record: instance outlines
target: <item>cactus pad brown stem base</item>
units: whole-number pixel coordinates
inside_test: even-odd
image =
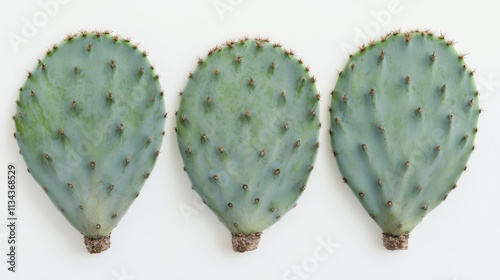
[[[248,235],[238,234],[233,234],[232,237],[232,242],[234,252],[238,252],[242,253],[247,251],[251,251],[257,249],[260,240],[261,232],[259,232],[252,234]]]
[[[391,251],[398,250],[406,250],[408,249],[408,245],[409,235],[405,235],[395,236],[391,234],[387,233],[383,233],[383,242],[386,249]]]
[[[95,254],[100,253],[110,248],[111,243],[110,240],[110,233],[108,236],[104,236],[97,239],[92,238],[85,236],[84,237],[84,242],[88,252],[91,254]]]

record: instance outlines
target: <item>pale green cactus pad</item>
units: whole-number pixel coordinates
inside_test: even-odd
[[[312,170],[318,147],[319,114],[318,99],[314,78],[309,75],[309,69],[302,65],[302,61],[294,57],[293,53],[263,39],[243,39],[228,42],[224,45],[211,50],[205,60],[200,58],[198,67],[192,74],[182,94],[180,107],[177,113],[177,131],[178,143],[185,165],[185,169],[192,183],[194,189],[232,234],[233,248],[237,253],[256,249],[261,232],[276,222],[295,206],[298,198],[305,189],[308,178]]]
[[[15,136],[29,171],[55,205],[75,228],[85,236],[85,242],[90,253],[99,253],[110,246],[110,234],[136,197],[153,168],[163,139],[164,119],[164,100],[158,78],[144,53],[126,39],[103,32],[82,32],[69,35],[61,44],[53,46],[29,75],[20,91],[16,114],[14,118],[16,129]]]
[[[455,187],[474,148],[473,144],[477,130],[478,117],[481,111],[478,106],[478,94],[473,78],[473,72],[466,67],[462,55],[457,54],[451,42],[426,31],[414,31],[405,33],[394,32],[367,46],[363,46],[358,53],[352,55],[340,74],[332,95],[331,112],[331,143],[342,176],[368,213],[383,231],[384,243],[388,250],[406,249],[409,235],[422,218],[442,202]]]

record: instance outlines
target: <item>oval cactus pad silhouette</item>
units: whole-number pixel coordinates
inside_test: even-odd
[[[359,51],[350,57],[344,69],[340,73],[332,95],[331,112],[331,144],[342,176],[370,216],[383,231],[384,246],[390,250],[407,249],[409,234],[422,218],[447,198],[449,192],[454,189],[474,148],[473,143],[476,135],[478,118],[481,111],[478,106],[478,95],[473,78],[473,72],[467,68],[461,55],[456,52],[451,41],[427,31],[412,31],[407,33],[395,32],[383,37],[380,41],[361,47]]]
[[[179,148],[185,164],[185,169],[192,183],[194,189],[232,234],[233,249],[239,253],[256,249],[263,230],[275,223],[296,205],[297,199],[305,189],[308,178],[312,170],[318,147],[319,114],[318,99],[314,78],[309,75],[309,69],[289,51],[264,39],[243,39],[238,41],[231,41],[210,51],[206,59],[199,59],[197,68],[192,74],[182,94],[180,107],[177,113],[177,135]]]
[[[163,139],[164,119],[165,113],[163,95],[158,78],[147,58],[147,53],[141,51],[127,39],[112,35],[108,32],[83,32],[71,34],[59,45],[54,45],[28,76],[20,91],[15,118],[16,131],[15,136],[30,173],[73,227],[84,235],[86,247],[90,253],[98,253],[110,247],[110,234],[136,197],[153,168]]]

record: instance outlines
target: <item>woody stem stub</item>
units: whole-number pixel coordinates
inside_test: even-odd
[[[261,232],[259,232],[252,234],[248,235],[238,234],[233,234],[232,237],[232,242],[234,252],[238,252],[242,253],[247,251],[251,251],[257,249],[260,240]]]
[[[84,242],[88,252],[91,254],[95,254],[100,253],[110,248],[111,243],[110,240],[110,233],[108,236],[104,236],[96,239],[85,236],[84,237]]]
[[[408,245],[409,235],[405,235],[395,236],[391,234],[387,233],[383,233],[383,239],[384,247],[388,250],[394,251],[395,250],[406,250],[408,249]]]

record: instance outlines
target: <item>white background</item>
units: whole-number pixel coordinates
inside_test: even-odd
[[[1,1],[0,8],[0,124],[2,135],[0,139],[0,236],[0,279],[94,279],[98,280],[167,279],[435,279],[443,280],[500,279],[500,188],[499,167],[500,73],[499,4],[495,1],[421,1],[399,0],[355,1],[184,0],[170,1],[67,1]],[[480,119],[477,147],[455,191],[412,232],[409,251],[390,252],[383,248],[380,229],[368,216],[340,177],[327,135],[329,94],[336,80],[336,73],[347,61],[347,51],[354,51],[356,45],[397,29],[429,28],[455,39],[458,52],[467,53],[466,63],[477,70],[475,75],[480,94],[480,106],[485,110]],[[113,232],[111,249],[99,255],[90,255],[85,250],[82,237],[61,215],[28,173],[13,136],[14,128],[12,119],[19,88],[24,83],[26,71],[35,67],[37,57],[42,57],[49,46],[62,40],[66,34],[83,29],[109,29],[140,44],[150,55],[150,60],[159,70],[169,117],[166,123],[166,135],[156,167],[137,200]],[[196,67],[196,58],[205,56],[208,49],[229,39],[244,35],[269,37],[291,49],[308,64],[318,80],[317,86],[323,97],[321,103],[321,148],[306,191],[300,199],[297,207],[264,233],[258,250],[241,254],[232,252],[229,233],[208,209],[201,206],[182,168],[183,164],[176,143],[173,114],[179,103],[178,93],[187,82],[187,74]],[[18,273],[8,272],[5,257],[7,247],[6,208],[7,195],[6,168],[10,161],[18,166]],[[47,10],[40,3],[56,3]],[[321,244],[334,243],[328,250]],[[23,42],[12,43],[14,36]],[[31,23],[36,29],[27,30]]]

